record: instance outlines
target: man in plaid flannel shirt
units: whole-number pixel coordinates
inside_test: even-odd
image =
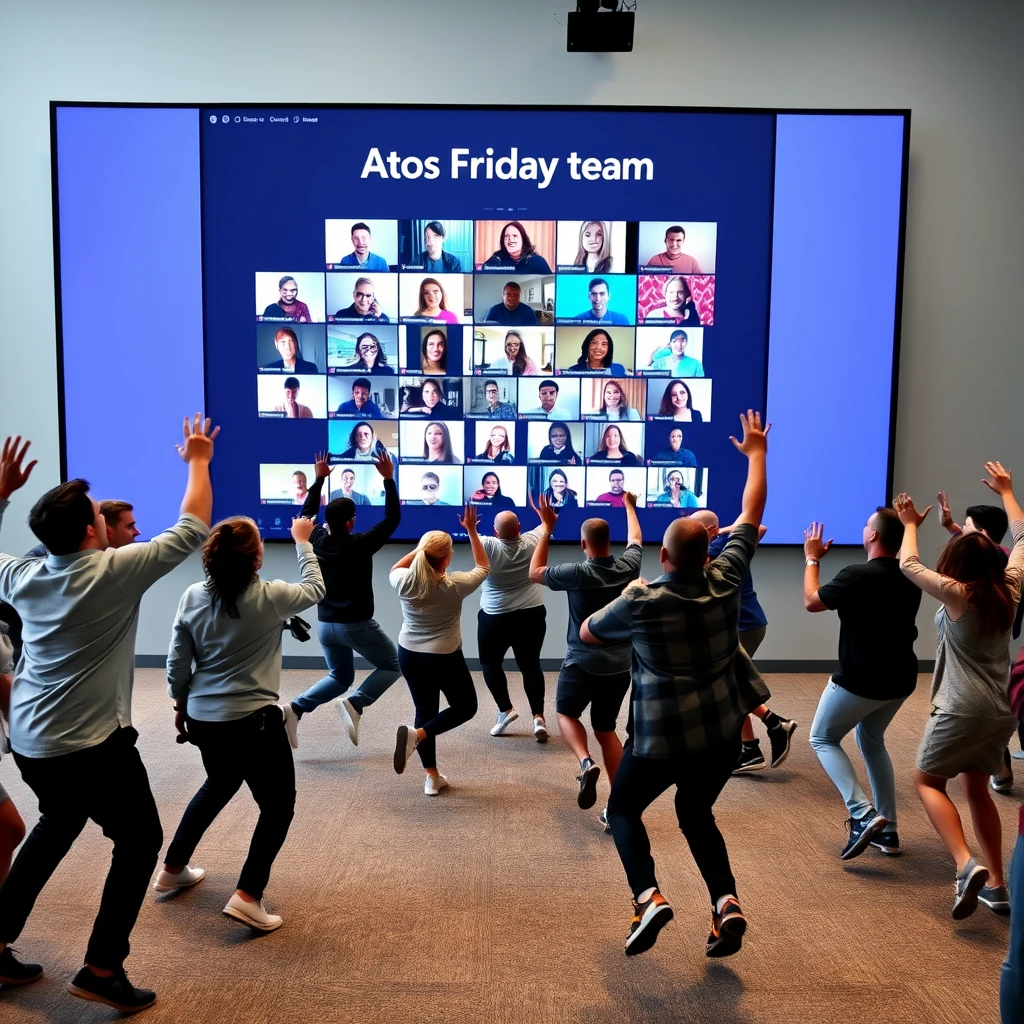
[[[638,581],[627,586],[622,596],[588,618],[579,631],[583,642],[597,644],[632,639],[632,727],[608,803],[608,821],[634,895],[634,913],[626,943],[627,956],[652,947],[660,930],[672,917],[672,909],[658,889],[642,812],[670,786],[676,785],[675,805],[679,823],[712,899],[712,925],[705,953],[716,958],[738,952],[746,928],[724,840],[714,820],[713,805],[735,766],[740,748],[740,731],[746,714],[768,697],[766,687],[740,646],[737,633],[742,581],[755,550],[766,499],[766,434],[758,412],[742,414],[743,440],[730,439],[749,461],[741,512],[726,547],[714,561],[708,561],[708,532],[701,523],[683,517],[667,528],[659,557],[665,574],[649,584]]]

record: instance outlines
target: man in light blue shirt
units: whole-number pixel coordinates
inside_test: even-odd
[[[674,330],[670,336],[668,354],[662,350],[656,356],[652,362],[651,368],[655,370],[669,370],[673,377],[704,377],[704,370],[701,361],[685,354],[688,338],[686,332],[682,330]]]
[[[369,226],[361,221],[352,225],[351,236],[353,252],[345,256],[340,260],[338,265],[342,267],[355,267],[370,272],[389,272],[389,266],[384,258],[369,251],[372,238]]]
[[[90,818],[97,823],[115,847],[83,967],[68,986],[71,994],[131,1013],[153,1004],[155,993],[132,986],[124,972],[129,940],[163,841],[160,820],[145,770],[135,745],[138,735],[131,722],[134,651],[140,600],[149,588],[201,546],[208,535],[213,506],[209,467],[216,431],[197,415],[193,424],[185,419],[184,440],[177,450],[188,465],[188,480],[178,523],[149,542],[109,548],[105,521],[84,480],[71,480],[45,493],[30,511],[29,526],[50,553],[44,558],[19,558],[0,553],[0,599],[13,605],[23,620],[24,651],[17,666],[11,701],[10,736],[13,755],[24,780],[38,798],[41,817],[23,846],[0,893],[0,983],[33,981],[42,974],[41,966],[18,963],[9,947],[22,931],[38,895]],[[0,456],[0,521],[12,494],[26,483],[34,462],[22,469],[26,446],[8,439]]]
[[[597,324],[625,326],[631,322],[624,314],[610,310],[608,306],[611,297],[609,286],[606,280],[602,278],[595,278],[590,281],[588,288],[588,293],[591,305],[589,309],[571,318],[589,324]]]

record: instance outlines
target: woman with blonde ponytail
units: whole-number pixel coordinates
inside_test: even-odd
[[[452,538],[448,533],[438,530],[426,532],[415,549],[393,565],[389,578],[403,605],[403,625],[399,635],[399,664],[412,696],[416,710],[414,726],[398,726],[393,767],[401,775],[412,752],[416,749],[426,773],[424,794],[436,797],[449,783],[437,770],[435,737],[469,721],[476,713],[478,704],[474,685],[462,651],[460,620],[462,601],[482,584],[489,572],[489,561],[478,534],[475,508],[467,504],[464,517],[458,520],[468,535],[476,567],[468,572],[447,572],[452,553]],[[449,706],[441,712],[440,696],[444,694]]]

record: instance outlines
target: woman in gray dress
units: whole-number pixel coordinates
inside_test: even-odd
[[[997,462],[988,462],[986,485],[1001,496],[1015,543],[1005,568],[1001,549],[984,534],[968,531],[950,540],[942,552],[935,572],[924,567],[918,556],[917,529],[932,507],[919,514],[908,494],[899,494],[893,504],[906,528],[899,561],[905,574],[923,590],[942,602],[936,617],[938,643],[931,695],[933,708],[919,748],[914,782],[930,820],[956,862],[956,893],[951,913],[957,920],[971,915],[980,901],[997,913],[1009,913],[1009,899],[1003,872],[1002,833],[999,816],[988,789],[989,776],[1001,769],[1004,751],[1017,723],[1008,705],[1010,632],[1024,577],[1024,513],[1013,495],[1011,474]],[[983,862],[978,863],[969,851],[958,811],[946,792],[947,780],[958,776],[967,799]]]

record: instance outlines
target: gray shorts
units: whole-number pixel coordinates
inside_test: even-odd
[[[922,737],[917,756],[917,768],[924,773],[942,778],[952,778],[963,772],[974,772],[986,774],[1002,773],[1004,752],[1016,726],[1016,720],[1010,717],[996,719],[974,718],[948,714],[934,708]]]

